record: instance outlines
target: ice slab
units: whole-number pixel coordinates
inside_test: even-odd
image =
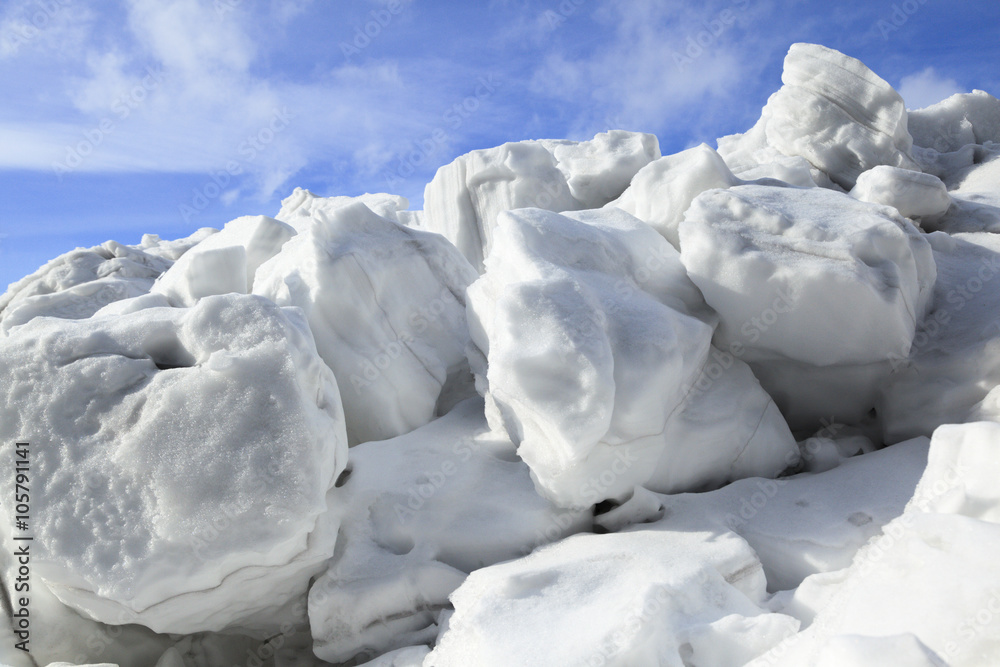
[[[297,233],[287,224],[266,216],[244,216],[227,223],[221,231],[203,240],[181,256],[154,284],[150,291],[167,297],[171,304],[180,307],[189,307],[205,296],[232,293],[248,293],[253,284],[255,274],[259,266],[279,252],[284,244]]]

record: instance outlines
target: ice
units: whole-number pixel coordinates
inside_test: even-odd
[[[891,206],[905,217],[922,221],[932,222],[940,218],[948,209],[951,204],[951,199],[944,183],[934,175],[881,165],[862,173],[850,195],[862,201]]]
[[[856,552],[887,523],[902,514],[916,487],[927,461],[928,440],[919,438],[868,454],[848,458],[831,470],[818,474],[807,473],[778,479],[758,478],[742,479],[710,493],[658,495],[658,509],[650,516],[640,516],[633,530],[646,527],[640,523],[659,517],[653,527],[668,531],[735,532],[747,541],[761,561],[769,591],[794,589],[808,576],[849,567]],[[616,515],[624,506],[596,519],[598,523],[609,528],[620,528]],[[818,451],[811,440],[802,444],[806,459],[815,456]]]
[[[333,664],[375,667],[514,665],[921,665],[1000,665],[1000,289],[1000,100],[976,90],[909,113],[892,87],[857,60],[822,46],[794,43],[785,58],[781,84],[750,131],[661,157],[656,136],[613,129],[588,141],[537,139],[473,151],[440,168],[424,192],[425,210],[411,211],[406,197],[388,193],[325,197],[299,187],[270,216],[246,216],[171,242],[149,233],[136,245],[104,244],[63,254],[0,295],[0,442],[7,455],[0,486],[13,491],[16,442],[30,441],[31,655],[14,649],[14,582],[18,581],[16,503],[0,501],[0,665],[51,665],[316,667]]]
[[[766,595],[764,576],[753,550],[733,533],[685,532],[654,529],[619,534],[573,536],[521,559],[475,571],[451,597],[456,610],[426,663],[440,667],[474,665],[483,667],[519,664],[558,665],[735,665],[744,663],[798,630],[798,621],[788,616],[766,612],[762,607]]]
[[[290,225],[265,216],[244,216],[227,223],[221,231],[200,242],[178,259],[152,286],[151,292],[165,295],[173,306],[189,307],[205,296],[232,293],[248,293],[253,284],[257,268],[278,253],[283,245],[297,233]]]
[[[275,218],[290,225],[300,233],[308,231],[321,210],[328,214],[348,204],[358,202],[366,206],[378,215],[402,223],[411,212],[406,210],[410,204],[405,197],[384,193],[367,193],[357,197],[338,196],[332,197],[321,197],[304,188],[295,188],[292,194],[282,200],[282,206]]]
[[[281,309],[259,297],[233,295],[204,298],[191,309],[153,308],[126,315],[74,320],[39,318],[12,330],[0,350],[0,435],[4,442],[30,442],[33,482],[31,504],[35,572],[60,600],[87,616],[109,623],[136,622],[159,632],[183,633],[229,629],[259,634],[270,633],[295,614],[290,607],[328,556],[337,530],[316,519],[327,510],[326,493],[346,463],[346,436],[335,377],[318,357],[304,318],[297,311]],[[2,482],[13,489],[13,466],[6,466]],[[13,525],[12,506],[3,504],[4,525]]]
[[[1000,611],[1000,574],[991,555],[1000,545],[1000,499],[996,492],[996,448],[1000,440],[1000,423],[973,423],[939,427],[931,440],[927,466],[904,513],[883,527],[882,532],[857,553],[851,566],[828,582],[829,592],[819,597],[818,612],[804,631],[780,644],[752,665],[821,665],[838,651],[864,656],[866,660],[876,660],[901,643],[916,664],[946,664],[955,666],[996,664],[1000,658],[1000,630],[994,620]]]
[[[742,178],[760,177],[766,174],[749,176],[746,172],[758,166],[797,156],[802,157],[844,189],[851,189],[861,173],[878,165],[887,165],[919,171],[920,167],[911,154],[912,139],[907,130],[907,114],[902,99],[892,87],[859,61],[834,50],[816,44],[792,43],[785,60],[782,75],[783,86],[769,98],[756,125],[745,134],[719,138],[719,152],[736,174]]]
[[[494,148],[473,151],[440,168],[424,193],[425,211],[422,221],[430,231],[438,232],[450,240],[480,272],[493,244],[493,230],[500,212],[533,206],[556,212],[599,207],[620,196],[636,173],[649,162],[660,157],[657,139],[652,135],[615,130],[597,135],[589,142],[542,140],[507,143]]]
[[[746,363],[712,346],[703,368],[687,392],[682,404],[669,419],[662,437],[664,447],[650,477],[643,485],[650,490],[667,493],[715,488],[733,480],[751,476],[773,477],[798,462],[798,456],[793,436],[786,421],[769,395],[763,389]]]
[[[877,406],[885,441],[894,442],[919,435],[929,436],[940,424],[958,423],[981,418],[980,411],[989,391],[1000,383],[1000,329],[997,318],[1000,307],[1000,292],[996,288],[1000,274],[1000,237],[986,233],[948,235],[939,232],[926,236],[931,243],[938,276],[930,312],[920,322],[908,354],[901,350],[891,361],[894,372],[880,392]]]
[[[437,413],[439,399],[449,402],[452,389],[460,391],[469,373],[464,351],[469,338],[465,318],[465,289],[477,275],[465,259],[441,236],[408,228],[378,215],[358,200],[338,206],[325,206],[313,201],[316,216],[308,226],[300,219],[301,232],[284,246],[282,251],[258,270],[253,291],[281,305],[301,307],[308,318],[320,355],[338,377],[350,445],[402,435],[430,421]]]
[[[53,259],[34,273],[11,285],[0,298],[0,331],[6,332],[39,316],[45,316],[69,319],[85,319],[109,303],[141,295],[149,291],[154,279],[169,268],[172,262],[136,248],[110,241],[88,249],[78,248]]]
[[[747,370],[736,366],[719,384],[714,375],[687,408],[682,407],[708,357],[711,326],[693,316],[703,307],[699,293],[685,276],[677,251],[645,224],[615,208],[562,215],[533,208],[500,214],[485,275],[469,288],[470,325],[475,346],[471,358],[492,427],[505,430],[518,446],[518,455],[528,463],[539,492],[563,507],[585,507],[609,498],[623,499],[639,484],[674,492],[766,469],[772,475],[780,471],[792,440],[779,414],[770,413],[764,432],[785,437],[756,441],[740,421],[747,413],[755,425],[761,421],[770,401]],[[709,412],[742,390],[748,391],[745,411],[716,431],[697,431]],[[674,413],[685,413],[671,426]]]
[[[984,144],[989,141],[1000,143],[1000,100],[981,90],[975,90],[971,93],[954,95],[938,103],[922,109],[908,111],[908,129],[915,145],[933,149],[940,153],[956,152],[968,144]]]
[[[529,552],[534,547],[590,527],[590,514],[559,510],[536,495],[525,464],[517,459],[514,444],[489,432],[480,398],[466,400],[445,416],[406,435],[386,441],[365,443],[351,449],[349,475],[331,495],[334,516],[343,516],[337,552],[327,572],[320,577],[310,591],[309,612],[317,656],[334,663],[360,655],[373,656],[411,644],[430,643],[437,632],[437,615],[447,604],[447,597],[473,570]]]
[[[620,197],[606,205],[620,208],[649,224],[668,240],[675,248],[679,248],[678,227],[684,213],[696,196],[708,189],[731,187],[742,182],[734,176],[717,152],[705,143],[677,154],[662,157],[651,162],[638,171],[625,191]]]
[[[962,424],[944,425],[935,430],[926,468],[907,510],[960,515],[1000,524],[1000,489],[995,482],[1000,476],[1000,460],[997,456],[1000,445],[1000,422],[985,421]]]
[[[697,197],[680,225],[681,258],[689,274],[721,319],[713,341],[721,349],[747,361],[794,428],[817,429],[820,417],[857,422],[873,407],[876,390],[889,371],[889,359],[909,353],[917,319],[926,313],[935,279],[935,266],[930,247],[913,224],[891,209],[862,202],[826,189],[743,185],[724,190],[710,190]]]

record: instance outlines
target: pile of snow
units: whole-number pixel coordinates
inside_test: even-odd
[[[16,649],[20,562],[16,503],[0,502],[0,665],[56,664],[179,667],[232,664],[278,667],[331,664],[407,667],[457,665],[983,665],[1000,663],[1000,580],[993,553],[1000,549],[1000,325],[1000,101],[978,90],[908,114],[898,93],[858,61],[824,47],[795,43],[786,56],[782,82],[751,131],[663,157],[653,135],[613,130],[586,142],[535,140],[474,151],[441,168],[425,192],[425,211],[388,192],[328,198],[297,188],[274,216],[246,216],[173,242],[147,234],[138,245],[107,244],[65,253],[0,296],[0,441],[13,462],[15,442],[30,442],[31,654]],[[6,465],[0,485],[15,488],[15,466]]]

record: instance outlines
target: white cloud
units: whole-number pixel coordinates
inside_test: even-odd
[[[904,100],[908,109],[919,109],[936,103],[954,94],[966,92],[954,79],[938,74],[933,67],[928,67],[922,71],[903,77],[897,90]]]
[[[235,162],[244,176],[238,182],[243,194],[267,199],[306,166],[338,161],[349,178],[377,174],[396,159],[408,142],[425,136],[439,121],[447,100],[458,99],[463,82],[475,79],[451,62],[372,60],[344,64],[328,71],[304,69],[296,80],[257,73],[254,65],[269,44],[254,41],[260,26],[289,20],[309,7],[310,2],[297,2],[292,11],[282,3],[254,3],[226,0],[227,12],[216,12],[214,0],[129,0],[124,4],[127,30],[89,36],[75,62],[50,62],[37,93],[48,98],[35,105],[44,111],[42,117],[29,111],[23,98],[0,119],[0,142],[4,147],[0,167],[68,171],[146,171],[216,173]],[[9,81],[23,62],[42,69],[41,59],[19,60],[15,53],[6,69]],[[276,112],[287,110],[292,119],[277,132],[269,128]]]
[[[761,59],[750,57],[758,38],[744,29],[764,7],[762,3],[751,4],[748,0],[724,0],[696,5],[643,0],[629,3],[603,2],[590,15],[608,34],[602,46],[584,57],[571,58],[561,51],[549,53],[531,81],[532,92],[578,102],[580,111],[569,133],[582,136],[609,128],[609,119],[615,119],[629,129],[663,131],[693,107],[735,96],[744,80],[755,75],[761,65]],[[578,12],[590,11],[588,5],[581,5]],[[572,14],[565,21],[578,20]]]

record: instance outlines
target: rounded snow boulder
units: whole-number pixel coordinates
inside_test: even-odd
[[[724,190],[710,190],[697,197],[680,226],[681,258],[690,276],[721,320],[714,339],[717,346],[750,363],[761,382],[791,421],[806,427],[833,413],[838,418],[860,419],[874,405],[876,384],[889,372],[889,361],[908,354],[918,320],[928,309],[937,272],[930,246],[913,224],[888,207],[872,205],[826,189],[743,185]]]
[[[153,308],[121,316],[99,316],[79,321],[39,318],[11,331],[0,347],[0,434],[8,461],[23,453],[31,492],[30,525],[33,570],[61,601],[86,616],[109,624],[140,623],[158,632],[181,633],[227,630],[267,636],[293,617],[277,611],[305,593],[309,581],[332,552],[335,533],[317,520],[327,509],[327,493],[346,464],[347,442],[336,380],[318,356],[302,315],[251,295],[206,297],[191,309]],[[4,502],[0,509],[5,524],[13,526],[15,506]],[[14,465],[4,467],[3,484],[14,489]]]
[[[881,165],[873,168],[860,175],[855,186],[850,192],[851,196],[862,201],[890,206],[894,208],[905,217],[922,221],[936,221],[949,209],[952,201],[944,183],[934,175],[920,172]]]

